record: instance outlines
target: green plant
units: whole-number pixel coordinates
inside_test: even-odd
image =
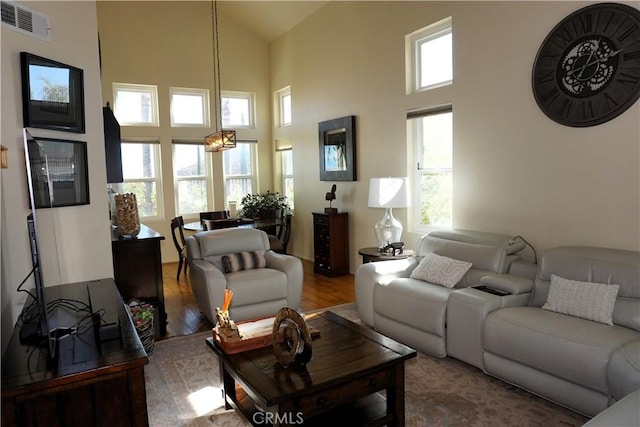
[[[280,210],[283,215],[289,213],[290,207],[287,198],[278,192],[267,191],[266,193],[256,194],[248,194],[243,197],[241,201],[242,208],[241,213],[241,217],[252,218],[258,218],[263,216],[265,211],[275,211]]]

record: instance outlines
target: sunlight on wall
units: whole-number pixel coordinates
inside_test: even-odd
[[[188,395],[188,400],[195,412],[197,416],[202,416],[222,406],[223,406],[222,393],[220,389],[215,387],[207,386]]]

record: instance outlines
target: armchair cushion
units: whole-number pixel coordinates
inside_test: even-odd
[[[566,279],[553,274],[552,273],[547,300],[542,307],[543,309],[560,313],[571,315],[609,325],[613,325],[612,317],[617,295],[619,289],[619,285],[599,283],[584,282]]]
[[[257,268],[266,268],[266,261],[264,255],[264,251],[252,251],[250,252],[241,252],[222,256],[221,261],[224,273],[228,273]]]
[[[430,253],[425,255],[417,267],[412,272],[410,276],[412,278],[422,280],[447,287],[452,288],[460,281],[472,266],[472,263],[458,260],[438,255],[434,253]]]

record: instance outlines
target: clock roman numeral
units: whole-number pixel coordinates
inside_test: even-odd
[[[593,28],[593,19],[591,14],[587,13],[579,18],[579,22],[580,28],[583,33],[588,33],[592,32]]]
[[[556,36],[560,38],[564,43],[564,44],[572,42],[575,38],[569,31],[569,27],[568,26],[564,26],[561,30],[556,33]]]
[[[558,111],[560,115],[566,118],[569,116],[573,103],[568,99],[566,97],[561,103],[560,108]]]
[[[620,104],[608,93],[605,93],[604,97],[605,97],[606,108],[609,109],[611,109],[616,107]]]
[[[593,117],[594,113],[593,104],[591,100],[582,103],[582,115],[584,119],[588,119]]]
[[[635,50],[637,51],[629,52],[623,52],[623,59],[624,61],[633,60],[640,58],[640,50]]]
[[[627,86],[635,87],[634,86],[640,81],[640,77],[628,73],[622,72],[618,75],[617,81]]]
[[[541,100],[546,104],[551,104],[555,103],[560,94],[559,90],[554,86],[549,90],[543,94],[541,96]]]
[[[619,36],[617,36],[617,38],[620,42],[624,42],[624,40],[628,38],[628,37],[639,29],[638,25],[633,25],[627,29]]]
[[[539,74],[537,78],[538,83],[542,84],[545,83],[553,82],[555,77],[555,71],[553,70],[549,70],[551,71],[546,72],[543,74]]]

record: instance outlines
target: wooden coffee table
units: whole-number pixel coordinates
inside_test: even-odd
[[[226,409],[234,408],[254,426],[274,425],[310,425],[327,426],[333,421],[336,425],[405,426],[404,379],[404,361],[416,356],[416,351],[376,332],[356,324],[330,311],[309,316],[307,323],[320,330],[321,336],[313,340],[313,357],[307,365],[284,368],[278,364],[271,347],[234,354],[225,354],[210,337],[206,343],[219,358],[221,385]],[[379,393],[385,391],[386,398]]]

